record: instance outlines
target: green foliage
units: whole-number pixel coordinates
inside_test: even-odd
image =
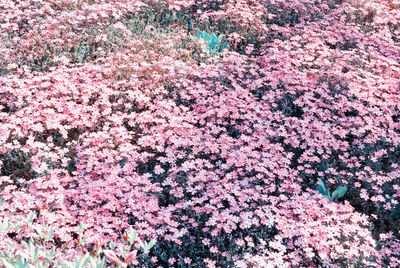
[[[143,249],[145,254],[148,254],[150,250],[155,244],[156,240],[154,240],[154,239],[149,242],[150,243],[145,242],[143,243],[140,239],[139,242],[140,245]]]
[[[317,189],[322,195],[326,197],[331,201],[337,202],[339,198],[343,197],[347,190],[347,187],[345,186],[338,187],[335,191],[331,194],[329,190],[325,188],[325,186],[323,182],[319,177],[318,180],[320,183],[320,184],[317,188]]]
[[[226,48],[228,47],[228,43],[223,43],[221,42],[224,35],[220,34],[222,35],[217,36],[215,33],[209,34],[203,31],[197,31],[197,36],[201,39],[207,44],[207,48],[206,52],[211,55],[216,55],[221,52]]]
[[[86,267],[93,268],[99,268],[106,267],[106,259],[99,254],[110,250],[103,251],[102,245],[98,245],[96,251],[91,255],[88,253],[79,257],[77,255],[73,261],[68,261],[63,258],[61,251],[57,251],[54,246],[50,249],[43,245],[49,241],[53,241],[53,227],[45,225],[39,225],[34,228],[39,235],[39,239],[30,238],[28,242],[21,241],[22,246],[26,249],[19,251],[12,251],[17,246],[14,244],[9,244],[9,250],[0,250],[0,267],[14,268],[37,267],[54,267],[77,268],[82,268]],[[149,253],[151,248],[156,244],[155,238],[149,242],[142,241],[136,232],[131,228],[126,232],[127,242],[132,247],[137,240],[145,255]],[[124,266],[117,264],[117,267],[126,267],[127,264],[136,259],[136,250],[128,252],[123,249],[120,254],[124,259]],[[7,217],[0,222],[0,232],[7,232],[12,225],[18,230],[18,226],[13,224]],[[76,232],[79,236],[80,245],[83,249],[86,242],[86,237],[82,238],[84,229],[81,223]],[[22,221],[30,225],[32,224],[34,213],[29,219],[16,219],[17,221]],[[108,245],[112,252],[118,248],[111,239]]]

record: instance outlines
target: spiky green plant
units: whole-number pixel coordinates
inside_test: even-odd
[[[197,37],[204,41],[207,45],[206,51],[204,51],[210,55],[216,55],[221,52],[226,48],[228,47],[228,43],[222,43],[222,38],[225,36],[221,34],[221,35],[218,36],[214,33],[209,34],[203,31],[198,31],[197,33]],[[192,37],[192,38],[195,42],[196,37]]]

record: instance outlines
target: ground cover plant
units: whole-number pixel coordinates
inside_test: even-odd
[[[399,267],[400,260],[400,1],[298,0],[175,0],[46,0],[4,1],[0,6],[0,265],[9,267]]]

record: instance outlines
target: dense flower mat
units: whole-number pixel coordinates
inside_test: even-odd
[[[0,264],[9,267],[100,267],[104,266],[167,267],[399,267],[400,261],[400,1],[287,0],[142,0],[32,0],[18,1],[0,0]]]

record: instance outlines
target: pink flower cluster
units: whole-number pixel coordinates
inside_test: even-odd
[[[157,238],[157,243],[147,256],[135,260],[142,266],[223,267],[319,267],[363,266],[382,267],[399,265],[400,175],[400,5],[397,1],[332,1],[324,0],[274,1],[165,0],[128,1],[28,0],[24,1],[0,1],[0,131],[0,217],[26,217],[34,212],[32,224],[0,234],[0,249],[6,249],[10,240],[19,244],[32,238],[38,243],[43,242],[34,231],[40,225],[52,225],[55,239],[45,245],[49,248],[54,245],[69,258],[79,253],[76,227],[85,224],[85,236],[116,241],[123,238],[123,233],[132,225],[144,239]],[[224,34],[230,47],[216,56],[203,55],[195,38],[197,30]],[[349,189],[338,202],[332,202],[317,192],[318,178],[332,191],[345,185]],[[112,251],[105,251],[105,257],[117,263],[123,261]]]

